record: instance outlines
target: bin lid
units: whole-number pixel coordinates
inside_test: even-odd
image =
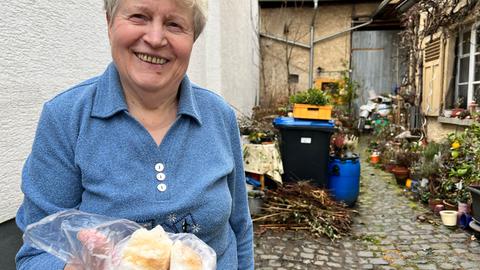
[[[298,119],[291,117],[278,117],[273,120],[274,127],[275,126],[281,128],[303,128],[322,129],[334,132],[335,125],[333,120],[314,120]]]

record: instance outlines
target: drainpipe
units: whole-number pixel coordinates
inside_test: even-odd
[[[314,56],[314,39],[315,27],[315,23],[318,7],[318,0],[314,0],[314,14],[311,22],[310,31],[310,50],[309,69],[309,88],[313,88],[313,76]]]

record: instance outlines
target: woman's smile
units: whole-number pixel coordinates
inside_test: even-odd
[[[163,65],[169,62],[167,59],[157,56],[147,54],[143,53],[136,53],[134,54],[138,57],[137,58],[144,62],[157,65]]]

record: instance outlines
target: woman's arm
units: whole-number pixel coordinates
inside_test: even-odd
[[[243,166],[243,156],[241,147],[239,130],[234,112],[233,111],[229,114],[230,128],[230,138],[235,164],[234,170],[229,176],[229,184],[232,195],[232,211],[230,219],[230,225],[235,233],[237,242],[238,264],[238,269],[244,270],[249,269],[254,269],[253,236],[253,227],[248,205],[248,199],[246,189],[245,173]]]
[[[66,110],[62,110],[58,104],[47,103],[44,107],[40,118],[31,152],[25,163],[22,174],[22,190],[24,194],[24,200],[17,213],[16,221],[19,228],[24,231],[26,226],[37,221],[46,216],[65,209],[78,207],[83,189],[81,183],[80,172],[75,163],[74,152],[77,138],[75,127],[76,123],[70,119]],[[24,244],[16,256],[17,269],[34,269],[55,270],[64,268],[65,263],[54,256],[33,248]]]

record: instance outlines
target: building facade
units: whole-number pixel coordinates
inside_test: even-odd
[[[22,198],[20,187],[22,166],[30,150],[38,119],[43,103],[65,89],[91,77],[101,74],[111,60],[103,2],[96,0],[74,1],[18,1],[8,0],[0,5],[0,46],[3,52],[0,56],[0,127],[0,177],[0,223],[10,220],[14,217]],[[205,31],[195,45],[188,73],[193,82],[216,91],[241,113],[248,113],[258,100],[259,71],[259,48],[257,35],[258,5],[256,0],[239,1],[231,0],[209,2],[209,19]]]

